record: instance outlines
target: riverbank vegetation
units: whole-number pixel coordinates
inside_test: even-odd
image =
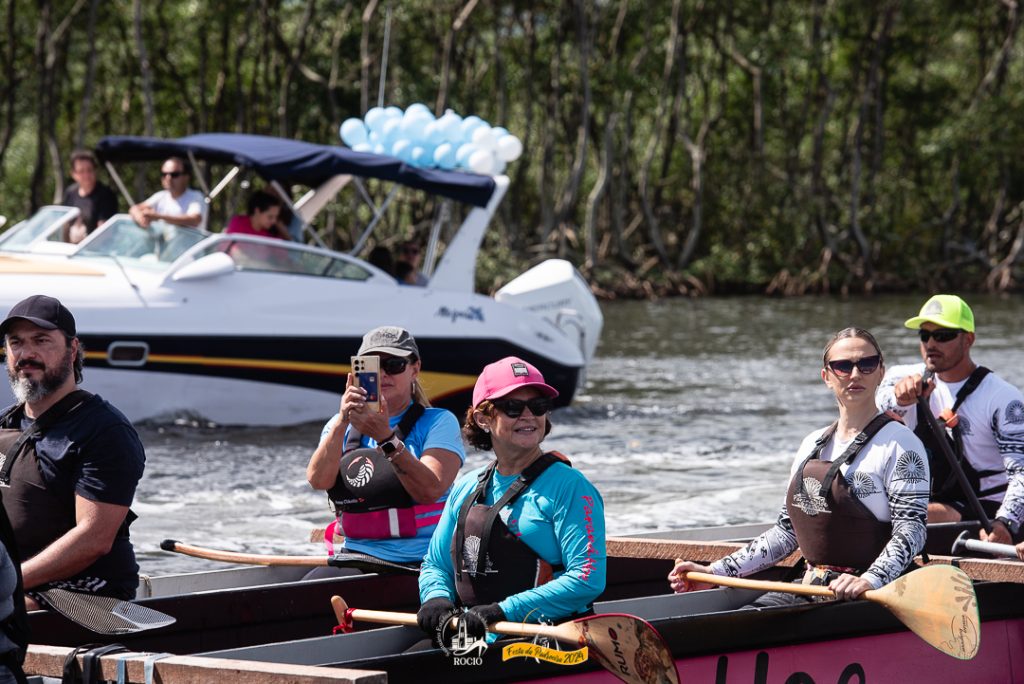
[[[69,152],[111,133],[174,137],[208,130],[260,133],[334,144],[341,120],[363,114],[381,96],[385,104],[427,103],[439,114],[449,107],[505,127],[523,139],[526,152],[508,171],[513,182],[479,268],[480,287],[489,290],[540,257],[562,255],[579,265],[599,293],[609,297],[740,292],[781,294],[965,289],[1003,291],[1019,288],[1024,230],[1024,79],[1018,4],[1014,1],[972,3],[833,0],[781,1],[632,0],[509,2],[497,0],[445,0],[357,3],[322,0],[226,0],[222,2],[114,0],[1,0],[0,5],[0,212],[15,220],[58,197],[66,182]],[[319,227],[338,248],[351,246],[352,232],[343,221],[350,204],[339,204]],[[155,168],[130,183],[139,194],[156,184]],[[395,214],[387,219],[395,240],[410,230]]]

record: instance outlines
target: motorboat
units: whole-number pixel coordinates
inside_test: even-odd
[[[559,406],[570,402],[596,349],[604,318],[587,284],[568,260],[547,259],[508,283],[491,297],[474,292],[477,257],[486,231],[509,187],[508,177],[417,168],[390,157],[298,141],[254,135],[211,133],[176,139],[118,136],[101,139],[95,151],[128,201],[132,200],[114,165],[129,162],[158,162],[173,154],[190,160],[208,203],[236,178],[255,174],[290,198],[284,187],[305,186],[311,190],[291,206],[304,225],[306,240],[292,241],[171,226],[157,222],[143,229],[126,214],[115,215],[76,246],[62,241],[63,229],[77,218],[77,208],[48,206],[0,235],[0,311],[27,296],[41,293],[57,297],[74,312],[86,351],[85,388],[104,396],[134,421],[194,420],[224,425],[288,425],[323,419],[336,411],[350,363],[365,332],[380,325],[398,325],[413,332],[425,362],[420,381],[433,404],[465,412],[477,373],[489,362],[513,354],[535,364],[559,391]],[[409,287],[357,256],[396,197],[427,197],[435,208],[423,271],[430,278],[426,287]],[[317,215],[343,188],[353,188],[369,205],[369,221],[350,254],[328,249],[311,224]],[[230,166],[223,179],[211,189],[198,168]],[[13,401],[6,386],[0,398]]]

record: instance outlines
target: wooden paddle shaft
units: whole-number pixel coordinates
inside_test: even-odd
[[[834,592],[823,586],[807,585],[784,582],[756,580],[723,576],[694,571],[685,573],[685,578],[691,581],[702,582],[723,586],[763,591],[775,591],[802,595],[835,598]]]
[[[322,567],[328,565],[328,558],[324,556],[295,556],[251,554],[210,549],[195,546],[172,540],[166,540],[160,544],[162,549],[209,560],[253,565]]]
[[[331,602],[339,624],[345,624],[351,619],[382,624],[418,626],[416,614],[399,612],[362,609],[348,609],[343,599],[338,596],[332,596]],[[545,636],[563,640],[574,641],[578,638],[578,632],[571,622],[560,625],[548,625],[499,621],[488,626],[488,631],[501,634],[530,637],[537,636]]]

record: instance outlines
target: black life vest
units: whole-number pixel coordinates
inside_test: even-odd
[[[801,464],[791,482],[787,493],[786,504],[802,554],[812,564],[845,567],[863,571],[871,566],[893,535],[891,522],[879,521],[874,515],[856,496],[840,473],[840,467],[852,461],[873,436],[893,419],[883,414],[874,417],[843,454],[830,463],[820,461],[820,453],[836,431],[837,423],[833,423],[817,440],[811,453]]]
[[[572,466],[566,457],[556,452],[548,452],[543,454],[524,470],[492,506],[484,505],[485,497],[498,461],[493,462],[479,475],[476,487],[464,500],[459,509],[456,531],[451,550],[455,575],[456,592],[462,605],[471,606],[498,602],[510,596],[550,581],[556,571],[562,570],[561,566],[555,567],[540,558],[532,548],[511,532],[499,516],[501,510],[512,503],[549,467],[559,462]]]
[[[405,489],[387,458],[376,448],[360,447],[362,435],[352,427],[346,438],[335,484],[326,492],[339,522],[339,531],[346,537],[361,539],[407,538],[416,536],[418,528],[436,524],[444,503],[417,504]],[[426,410],[421,404],[414,403],[406,412],[396,429],[397,436],[403,441]]]
[[[963,501],[967,500],[967,495],[962,491],[959,482],[934,435],[927,425],[928,416],[922,415],[922,408],[920,402],[917,406],[917,425],[914,432],[924,444],[928,453],[931,476],[931,500],[944,502]],[[946,439],[967,479],[971,487],[979,499],[1007,490],[1007,482],[982,490],[980,483],[983,478],[998,475],[1002,470],[976,470],[968,459],[964,448],[962,428],[958,423],[947,432]],[[963,403],[980,385],[983,380],[992,371],[984,366],[977,366],[957,393],[952,409],[954,415]]]

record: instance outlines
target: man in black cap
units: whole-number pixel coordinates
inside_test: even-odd
[[[134,516],[129,507],[144,469],[145,455],[139,436],[124,415],[100,397],[79,389],[84,355],[72,313],[53,297],[35,295],[16,304],[0,325],[11,388],[18,403],[0,413],[0,485],[4,508],[14,530],[30,610],[42,599],[36,592],[55,587],[125,599],[133,599],[138,583],[138,567],[127,529]]]

